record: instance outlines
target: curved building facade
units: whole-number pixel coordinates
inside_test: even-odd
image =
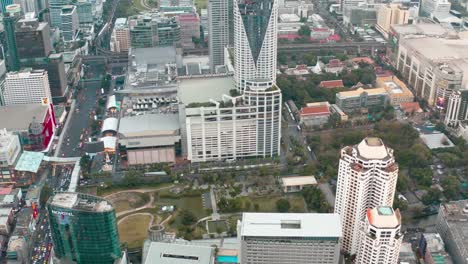
[[[277,54],[277,30],[278,8],[277,0],[234,0],[234,51],[235,83],[238,90],[243,91],[246,86],[246,82],[261,79],[275,82],[276,78]]]
[[[110,202],[102,198],[85,194],[69,192],[57,193],[48,200],[47,207],[54,248],[56,258],[62,261],[68,261],[72,263],[83,264],[112,264],[122,256],[119,239],[115,210]]]

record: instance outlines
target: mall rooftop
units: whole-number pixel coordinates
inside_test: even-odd
[[[95,212],[105,212],[109,211],[114,210],[112,204],[108,201],[100,197],[95,196],[86,194],[71,192],[59,192],[49,199],[49,203],[51,206],[58,207],[65,209],[78,210],[82,211]]]

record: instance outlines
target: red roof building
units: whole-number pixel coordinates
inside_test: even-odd
[[[323,88],[344,88],[344,85],[342,80],[331,80],[329,81],[322,81],[319,86]]]
[[[310,103],[308,104],[299,111],[300,121],[300,123],[309,126],[321,126],[326,123],[327,123],[329,118],[331,114],[330,110],[330,106],[328,102],[319,102],[317,103]]]
[[[418,102],[403,102],[401,103],[400,104],[400,109],[406,113],[419,113],[423,112],[423,111],[420,106]]]

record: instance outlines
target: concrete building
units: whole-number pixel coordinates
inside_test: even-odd
[[[300,124],[312,127],[317,126],[319,127],[325,125],[328,121],[331,114],[330,109],[330,104],[327,102],[319,102],[315,103],[309,103],[304,107],[302,107],[299,113],[300,119]]]
[[[290,177],[283,177],[281,178],[281,182],[282,188],[284,193],[298,192],[302,190],[305,187],[317,185],[317,182],[314,176],[294,176]]]
[[[210,68],[212,73],[217,73],[216,66],[225,66],[224,56],[225,50],[224,52],[225,47],[233,45],[234,35],[233,0],[210,0],[208,3],[208,19],[209,41]]]
[[[418,246],[418,254],[423,257],[424,263],[452,263],[448,255],[445,251],[445,245],[442,239],[438,233],[422,233]]]
[[[377,24],[377,13],[375,4],[373,3],[360,0],[354,1],[356,0],[342,0],[350,3],[343,7],[343,23],[348,26],[365,26],[363,25],[371,26]]]
[[[111,51],[120,53],[120,52],[124,53],[128,52],[128,51],[130,47],[130,33],[126,18],[117,18],[112,32],[111,39],[110,47]]]
[[[61,26],[61,17],[62,9],[64,6],[72,4],[72,0],[50,0],[49,2],[50,16],[50,24],[51,28],[60,28]]]
[[[235,69],[234,76],[236,88],[240,91],[245,90],[247,82],[252,81],[270,81],[274,84],[276,80],[277,55],[277,33],[278,5],[277,0],[258,0],[254,1],[234,0],[234,67]]]
[[[77,10],[76,6],[70,5],[65,5],[67,6],[63,6],[61,11],[60,18],[61,22],[59,27],[61,31],[63,41],[67,42],[74,41],[79,28],[79,23]]]
[[[360,244],[355,263],[378,264],[382,263],[391,264],[398,264],[399,253],[403,237],[401,229],[401,216],[399,210],[394,211],[390,206],[381,206],[371,209],[367,209],[366,215],[362,222],[362,226],[360,232]]]
[[[449,13],[451,9],[451,5],[450,1],[446,0],[423,0],[421,1],[420,10],[421,14],[425,16],[432,17],[433,15],[442,14],[449,14]]]
[[[128,22],[130,29],[131,48],[144,48],[160,46],[172,46],[180,42],[181,38],[181,29],[175,17],[164,17],[159,13],[148,13],[131,17],[130,17]]]
[[[344,147],[341,151],[341,157],[339,163],[337,185],[335,204],[335,213],[339,214],[342,222],[343,230],[343,250],[348,253],[353,254],[358,253],[359,245],[359,230],[362,219],[366,216],[366,209],[381,206],[392,206],[393,202],[398,174],[398,166],[395,162],[393,150],[385,146],[382,140],[378,138],[368,137],[355,146],[350,146]]]
[[[383,4],[378,7],[376,29],[386,38],[388,38],[390,30],[391,25],[398,24],[408,24],[410,14],[409,9],[401,4],[397,3],[398,4]]]
[[[357,111],[362,109],[375,108],[382,108],[386,106],[388,102],[388,95],[387,91],[383,88],[376,88],[368,89],[358,88],[357,90],[349,91],[343,91],[336,94],[336,104],[345,112],[352,112]]]
[[[146,114],[142,115],[121,117],[120,121],[118,134],[119,138],[119,144],[126,147],[127,154],[127,158],[129,165],[137,165],[159,163],[174,163],[176,158],[175,145],[180,143],[181,138],[180,131],[179,119],[177,114]]]
[[[380,88],[384,88],[386,90],[388,97],[388,103],[393,106],[399,106],[401,103],[412,102],[414,101],[414,96],[412,92],[408,89],[405,83],[404,83],[395,76],[390,76],[386,77],[378,77],[376,80],[376,86]]]
[[[32,104],[40,104],[49,105],[51,102],[51,94],[49,84],[48,75],[45,70],[36,70],[26,69],[19,72],[8,72],[5,81],[5,88],[4,95],[5,105]]]
[[[468,90],[461,91],[456,91],[451,94],[448,100],[445,118],[444,121],[445,125],[449,127],[456,128],[461,122],[468,121]]]
[[[52,50],[50,38],[50,31],[48,23],[44,22],[39,22],[38,18],[30,18],[26,17],[21,19],[16,23],[15,30],[15,34],[18,56],[21,62],[25,60],[44,57],[48,57]]]
[[[78,18],[79,24],[92,24],[93,22],[93,15],[92,11],[93,7],[92,6],[93,4],[87,0],[78,0],[75,4],[77,11]]]
[[[193,48],[194,47],[193,38],[197,38],[196,39],[200,38],[200,19],[198,13],[194,12],[195,13],[184,13],[177,16],[177,20],[180,27],[180,31],[181,43],[183,47]]]
[[[323,214],[305,213],[301,214],[293,213],[243,213],[242,220],[238,222],[237,230],[238,238],[241,242],[240,263],[251,264],[281,264],[285,263],[306,264],[335,264],[339,262],[340,254],[340,239],[342,235],[339,216],[335,214]]]
[[[468,54],[466,51],[468,48],[468,38],[464,38],[462,34],[458,38],[454,35],[442,30],[439,34],[446,37],[417,37],[407,36],[399,39],[399,46],[395,62],[396,68],[402,75],[418,97],[425,99],[430,106],[437,106],[445,109],[447,100],[454,90],[464,90],[468,88]]]
[[[448,203],[442,204],[439,208],[436,227],[437,231],[443,239],[446,248],[454,263],[464,264],[468,264],[468,235],[466,231],[468,228],[468,200],[461,200],[457,201],[452,201]]]
[[[0,131],[0,181],[4,182],[8,182],[12,180],[12,177],[14,173],[14,168],[19,157],[21,152],[21,147],[18,135],[12,134],[14,133],[8,132],[5,128]]]
[[[264,157],[272,157],[280,154],[281,122],[281,113],[282,97],[280,89],[271,82],[247,82],[241,96],[233,97],[223,93],[219,101],[212,97],[200,103],[186,104],[185,109],[185,121],[188,157],[192,162],[232,159],[257,156]],[[205,88],[208,96],[212,95],[206,86]],[[219,88],[211,83],[213,89]],[[230,81],[230,76],[224,78]]]
[[[149,246],[145,260],[143,264],[165,263],[190,264],[194,263],[207,264],[215,264],[215,248],[207,246],[186,245],[177,243],[151,242]]]
[[[23,149],[28,150],[41,151],[48,148],[54,134],[56,124],[55,123],[53,108],[49,105],[35,104],[18,105],[4,106],[0,107],[0,124],[2,124],[2,129],[6,128],[7,131],[19,136],[19,139]]]

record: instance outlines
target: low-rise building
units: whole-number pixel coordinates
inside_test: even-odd
[[[436,227],[437,231],[440,235],[445,243],[445,247],[452,258],[454,263],[464,264],[468,263],[468,233],[466,232],[468,229],[468,200],[461,200],[457,201],[452,201],[448,203],[440,204]]]
[[[399,107],[405,114],[422,113],[423,111],[420,106],[418,102],[402,102],[404,103],[400,103]]]
[[[314,176],[293,176],[289,177],[283,177],[281,178],[281,182],[283,190],[283,192],[288,193],[293,192],[297,192],[301,191],[304,187],[317,185],[317,182]]]
[[[290,263],[293,258],[295,264],[335,264],[339,262],[340,256],[340,240],[342,236],[342,231],[339,215],[335,214],[293,213],[243,213],[242,220],[238,222],[238,237],[241,243],[240,263],[273,264],[277,264]]]
[[[300,119],[300,124],[313,127],[314,126],[321,126],[325,125],[328,121],[331,114],[330,108],[330,104],[327,102],[319,102],[315,103],[309,103],[304,107],[302,107],[299,113]]]
[[[380,88],[384,88],[387,92],[390,105],[394,106],[398,106],[402,103],[412,102],[414,101],[414,97],[413,93],[409,90],[405,84],[395,76],[388,77],[378,77],[376,81],[376,86]]]
[[[401,244],[399,258],[401,264],[418,264],[419,262],[416,257],[415,253],[412,248],[412,244],[409,242],[404,242]]]
[[[351,91],[346,91],[340,92],[336,94],[336,104],[345,112],[352,112],[363,109],[374,108],[382,108],[386,106],[388,101],[388,95],[387,91],[383,88],[378,88],[368,89],[358,88],[357,90]]]
[[[27,186],[36,182],[36,178],[38,174],[42,171],[41,164],[44,157],[44,153],[38,152],[24,151],[21,155],[15,167],[15,171],[14,176],[15,177],[11,179],[16,183],[16,186]]]
[[[448,254],[445,251],[445,246],[443,241],[439,234],[435,233],[425,233],[421,235],[418,247],[419,255],[423,257],[424,263],[450,263]]]
[[[122,117],[120,121],[119,130],[119,143],[126,148],[129,165],[139,165],[166,162],[171,163],[175,163],[176,154],[175,145],[180,143],[181,138],[180,131],[179,118],[177,114],[147,114],[143,115]]]
[[[342,80],[330,80],[328,81],[321,81],[319,85],[319,87],[332,89],[333,88],[344,88],[344,85]]]
[[[7,182],[11,181],[12,176],[14,173],[14,167],[20,155],[21,151],[21,147],[18,135],[13,134],[5,129],[0,130],[0,181]]]
[[[333,73],[337,74],[342,72],[345,67],[345,63],[340,61],[339,59],[331,59],[327,65],[326,63],[325,71],[328,73]]]

